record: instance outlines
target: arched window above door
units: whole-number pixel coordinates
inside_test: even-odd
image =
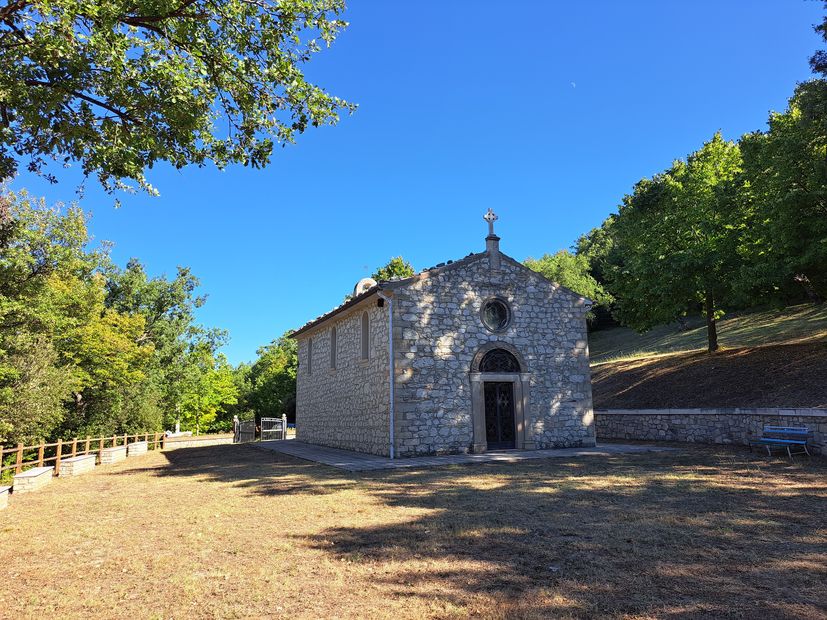
[[[516,357],[511,353],[504,349],[492,349],[485,354],[480,363],[479,372],[508,373],[513,373],[520,372],[520,365]]]

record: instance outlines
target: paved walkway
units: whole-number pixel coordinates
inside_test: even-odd
[[[672,451],[676,448],[652,445],[607,444],[591,448],[573,448],[534,450],[530,451],[511,450],[493,451],[481,454],[466,454],[404,458],[392,460],[385,457],[314,445],[288,439],[248,444],[258,449],[269,450],[353,472],[436,466],[458,464],[489,463],[509,463],[535,459],[554,458],[565,458],[585,456],[609,456],[619,454]]]

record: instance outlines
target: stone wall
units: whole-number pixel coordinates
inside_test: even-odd
[[[61,477],[67,477],[81,475],[94,470],[96,465],[97,454],[92,453],[85,455],[80,455],[61,460],[59,475]]]
[[[100,464],[114,464],[124,460],[127,458],[127,447],[124,445],[102,449],[100,452]]]
[[[193,436],[182,438],[166,438],[164,442],[164,451],[167,451],[184,448],[201,447],[220,445],[233,444],[233,435],[206,435],[204,436]]]
[[[584,301],[569,291],[553,284],[503,255],[498,269],[490,269],[488,255],[481,254],[435,270],[394,290],[394,309],[397,451],[401,456],[420,454],[466,452],[474,446],[470,373],[472,361],[480,348],[491,343],[505,343],[518,352],[526,363],[530,377],[525,436],[526,445],[536,448],[590,446],[595,443]],[[481,323],[480,312],[484,301],[493,297],[503,298],[511,307],[512,317],[508,328],[500,333],[492,333]]]
[[[795,426],[806,426],[814,431],[813,443],[827,445],[827,409],[811,409],[742,408],[738,409],[662,409],[640,410],[602,410],[594,412],[598,439],[630,439],[749,445],[749,438],[759,436],[764,425]],[[825,454],[827,446],[820,449],[816,446],[814,452]]]
[[[38,490],[51,482],[53,475],[54,467],[50,466],[36,467],[26,470],[21,473],[15,474],[13,485],[13,491],[15,495],[31,492]]]
[[[378,307],[378,296],[372,294],[364,301],[322,323],[317,328],[298,336],[299,361],[297,388],[296,439],[310,443],[375,454],[388,455],[390,442],[389,417],[390,390],[389,386],[388,315],[387,307]],[[363,361],[361,350],[362,312],[369,312],[369,358]],[[337,351],[335,368],[331,368],[331,329],[336,326]],[[308,372],[309,343],[312,338],[312,372]]]

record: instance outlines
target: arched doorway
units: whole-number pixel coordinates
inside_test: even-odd
[[[477,352],[472,363],[470,376],[472,388],[471,393],[474,437],[473,452],[483,452],[487,450],[516,448],[529,449],[533,447],[533,442],[527,444],[525,434],[525,422],[528,403],[528,391],[529,373],[518,351],[506,343],[494,342],[486,345]]]
[[[514,384],[510,381],[495,381],[483,380],[486,443],[488,450],[499,449],[512,449],[516,447],[516,429],[514,399]],[[492,349],[485,354],[480,363],[480,373],[518,373],[520,369],[519,363],[514,355],[505,349]]]

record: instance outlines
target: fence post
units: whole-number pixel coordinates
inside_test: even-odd
[[[128,442],[128,437],[126,433],[125,433],[123,437],[124,442],[124,446],[127,446]]]
[[[282,414],[282,440],[287,439],[287,419],[286,414]]]
[[[59,475],[62,452],[62,439],[57,439],[55,467],[53,473],[55,476]]]
[[[38,467],[42,467],[43,466],[44,456],[44,450],[45,446],[43,441],[41,441],[41,442],[38,449]]]
[[[116,447],[117,445],[117,438],[114,434],[112,437],[112,447]]]
[[[100,436],[99,443],[99,460],[103,461],[102,460],[102,454],[104,447],[104,438]]]
[[[160,446],[161,450],[164,450],[165,449],[165,445],[166,435],[165,433],[161,435],[161,442]]]
[[[23,456],[24,444],[20,442],[17,447],[16,468],[15,473],[22,473],[22,468]]]
[[[71,455],[73,459],[76,456],[77,450],[77,438],[73,438],[72,448],[72,452]]]

